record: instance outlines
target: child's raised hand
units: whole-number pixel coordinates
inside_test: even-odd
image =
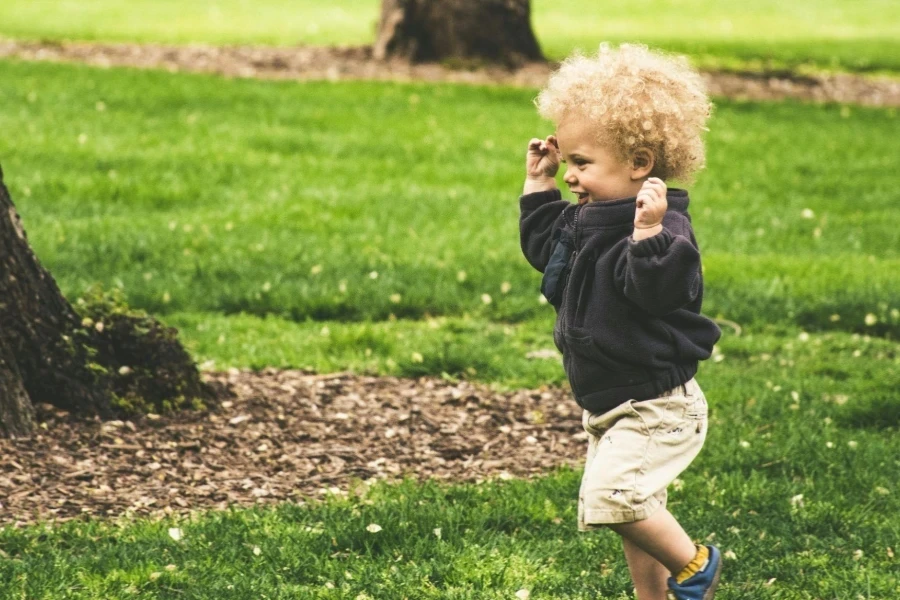
[[[667,208],[667,201],[666,197],[667,187],[664,181],[658,178],[652,177],[646,180],[637,195],[634,225],[635,229],[651,229],[661,224]]]
[[[526,169],[528,178],[554,178],[558,170],[561,160],[561,156],[556,136],[550,135],[544,141],[534,137],[529,143],[526,159]]]

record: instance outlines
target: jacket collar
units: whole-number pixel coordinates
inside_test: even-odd
[[[633,224],[635,215],[635,205],[636,197],[632,197],[608,202],[594,202],[582,205],[578,218],[579,224],[585,227],[610,227]],[[689,196],[687,190],[676,188],[668,188],[667,193],[668,211],[673,211],[681,213],[688,217]]]

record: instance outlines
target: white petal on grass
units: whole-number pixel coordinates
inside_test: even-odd
[[[401,302],[402,298],[401,294],[397,293],[393,293],[389,298],[392,303],[397,304]]]
[[[874,326],[878,321],[877,316],[872,313],[868,313],[865,317],[864,319],[865,325],[870,326]]]
[[[179,528],[168,528],[168,534],[172,539],[176,541],[180,541],[183,537],[183,531]]]
[[[798,507],[802,507],[804,503],[803,502],[803,494],[800,494],[793,496],[790,501],[792,505],[793,506]]]
[[[544,305],[542,304],[547,304],[548,302],[547,298],[542,294],[538,296],[538,303]]]
[[[374,523],[370,523],[366,528],[367,531],[371,533],[377,533],[381,531],[382,531],[382,527],[379,525]]]
[[[847,444],[849,448],[854,449],[856,449],[858,446],[858,442],[853,440],[849,440]]]
[[[379,275],[377,271],[371,271],[369,274],[369,278],[375,280],[373,279],[377,279]]]
[[[465,271],[461,270],[457,272],[457,281],[461,283],[466,281],[467,277],[467,273]]]
[[[258,556],[261,554],[261,550],[258,546],[254,546],[252,551],[254,555]]]
[[[414,352],[411,354],[411,358],[412,362],[417,363],[422,363],[424,362],[424,358],[422,354],[418,352]]]
[[[739,441],[739,445],[743,448],[748,448],[750,447],[750,443],[744,440]]]
[[[435,528],[433,531],[434,535],[439,539],[443,538],[442,537],[442,532],[441,528]]]
[[[729,549],[723,553],[723,557],[728,560],[736,560],[737,558],[736,553],[732,550]]]
[[[526,600],[530,597],[530,593],[528,589],[522,588],[515,593],[515,596],[520,600]]]
[[[801,216],[805,219],[812,219],[816,216],[813,210],[809,208],[806,208],[801,212]]]
[[[486,293],[483,293],[481,297],[481,301],[485,304],[489,304],[493,301],[490,295]]]
[[[803,342],[807,342],[810,338],[809,333],[805,332],[801,332],[798,336],[799,341]]]
[[[504,294],[508,294],[511,289],[511,284],[508,282],[504,281],[501,285],[501,292]]]

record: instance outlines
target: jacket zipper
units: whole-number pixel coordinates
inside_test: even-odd
[[[572,269],[570,269],[570,274],[574,267],[575,259],[577,258],[578,248],[578,232],[577,227],[578,217],[582,206],[577,206],[573,219],[573,249],[571,257],[572,263]],[[564,294],[568,292],[569,284],[571,280],[570,276],[566,283],[566,290],[564,290]]]

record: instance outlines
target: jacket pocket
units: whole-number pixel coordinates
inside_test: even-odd
[[[570,259],[574,249],[571,236],[563,229],[558,229],[554,235],[553,247],[550,258],[544,272],[541,285],[541,292],[556,309],[560,308],[569,273],[571,269]]]
[[[577,331],[563,331],[563,337],[565,344],[564,355],[568,354],[568,360],[564,361],[570,383],[576,394],[586,394],[601,389],[633,385],[645,382],[647,378],[646,372],[643,368],[617,360],[601,350],[592,338]]]

